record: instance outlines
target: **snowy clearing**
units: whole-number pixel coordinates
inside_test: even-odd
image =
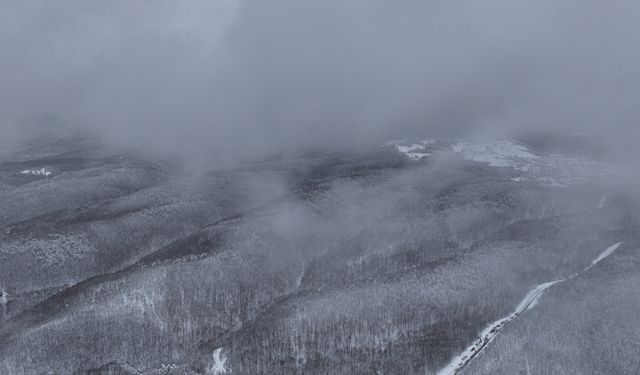
[[[526,167],[523,162],[539,159],[539,156],[533,154],[525,147],[510,141],[486,141],[484,142],[458,142],[451,147],[453,151],[460,154],[465,159],[479,162],[483,162],[495,167],[513,167],[518,169],[522,169]]]

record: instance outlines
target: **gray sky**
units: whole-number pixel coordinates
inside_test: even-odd
[[[250,154],[311,145],[358,144],[406,135],[465,136],[533,130],[594,133],[610,143],[633,147],[640,124],[640,3],[636,0],[606,2],[599,0],[382,1],[378,0],[256,0],[174,1],[0,0],[0,129],[5,144],[34,124],[59,122],[99,131],[107,140],[143,149],[219,155]]]

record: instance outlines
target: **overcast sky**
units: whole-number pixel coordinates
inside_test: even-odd
[[[382,1],[378,0],[202,0],[180,1],[0,0],[0,129],[4,143],[35,124],[59,122],[98,131],[105,139],[139,148],[228,155],[241,149],[268,152],[284,147],[362,143],[413,134],[423,136],[470,136],[489,132],[501,134],[525,130],[550,130],[566,132],[591,132],[610,141],[634,145],[640,123],[640,2],[636,0],[528,0],[437,0]]]

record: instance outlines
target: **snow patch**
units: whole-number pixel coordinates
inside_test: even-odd
[[[452,145],[451,149],[464,159],[488,164],[493,167],[510,167],[523,172],[525,178],[554,188],[566,188],[573,184],[584,181],[601,174],[603,170],[611,170],[612,166],[583,157],[566,156],[561,154],[535,155],[524,146],[508,140],[495,140],[476,142],[461,141]],[[522,181],[518,176],[518,180],[512,179],[517,182]]]
[[[53,173],[45,168],[41,168],[39,169],[29,169],[21,171],[20,174],[26,175],[43,176],[49,177],[47,176],[49,176]]]
[[[396,146],[399,152],[404,153],[408,157],[413,160],[419,160],[426,156],[430,156],[431,154],[425,151],[424,146],[420,144],[413,144],[409,146],[405,146],[397,145]]]
[[[525,310],[531,309],[537,305],[539,300],[543,294],[545,290],[554,285],[560,282],[565,281],[565,278],[560,280],[552,281],[537,285],[532,291],[528,293],[518,306],[516,309],[517,313],[518,314]]]
[[[539,159],[539,156],[533,154],[525,147],[510,141],[486,141],[484,142],[458,142],[451,147],[453,151],[461,155],[464,159],[469,160],[486,163],[494,167],[512,167],[519,169],[526,170],[526,163],[530,161]]]
[[[613,245],[609,247],[596,257],[589,266],[584,269],[585,271],[588,270],[594,266],[601,261],[609,256],[619,248],[624,242],[620,242],[618,243]]]
[[[227,372],[226,364],[227,360],[226,356],[223,353],[223,348],[216,348],[213,353],[213,362],[211,366],[208,370],[208,375],[213,375],[226,374]]]
[[[416,143],[409,143],[403,140],[392,140],[385,143],[385,145],[390,146],[395,146],[397,150],[401,153],[405,154],[409,159],[415,160],[419,160],[432,154],[427,151],[425,146],[434,144],[437,141],[426,139]]]

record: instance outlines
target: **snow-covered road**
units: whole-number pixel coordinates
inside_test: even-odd
[[[460,354],[453,358],[450,363],[439,371],[437,375],[452,375],[456,374],[484,349],[498,334],[505,326],[508,323],[513,320],[526,310],[533,308],[546,290],[554,285],[576,277],[578,273],[565,278],[539,284],[532,289],[521,301],[517,306],[512,313],[488,325],[484,330],[480,332],[479,337]],[[619,242],[607,248],[594,259],[588,267],[584,268],[583,272],[588,270],[617,250],[624,242]]]

